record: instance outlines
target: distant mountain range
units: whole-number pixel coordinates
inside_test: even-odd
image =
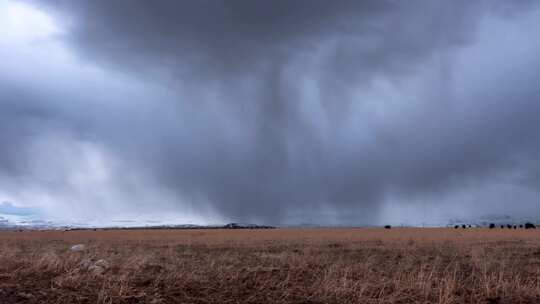
[[[200,225],[188,224],[170,225],[166,224],[160,225],[155,224],[151,225],[136,225],[126,226],[120,225],[95,227],[81,224],[77,225],[60,225],[50,221],[34,220],[21,221],[16,223],[0,216],[0,230],[18,230],[22,229],[29,230],[59,230],[63,229],[72,230],[101,229],[274,229],[274,226],[252,224],[238,223],[230,223],[223,225]]]
[[[57,229],[96,229],[100,228],[107,229],[271,229],[275,226],[262,225],[247,223],[235,223],[208,225],[186,224],[170,224],[155,220],[142,221],[138,221],[130,219],[124,220],[115,220],[108,224],[93,224],[82,222],[57,222],[41,219],[39,215],[39,210],[34,208],[18,207],[6,202],[0,204],[0,230],[23,229],[34,229],[38,230]],[[494,214],[471,218],[462,217],[460,218],[452,218],[446,222],[417,225],[409,225],[405,224],[392,226],[416,227],[414,226],[431,227],[452,227],[456,225],[470,225],[480,227],[487,227],[492,223],[496,225],[505,225],[509,224],[514,225],[528,222],[540,224],[539,218],[525,217],[514,217],[507,215]],[[287,225],[282,227],[297,228],[347,227],[368,227],[364,225],[337,225],[331,226],[312,223],[301,223],[296,225]],[[378,227],[374,225],[369,225],[369,227]]]

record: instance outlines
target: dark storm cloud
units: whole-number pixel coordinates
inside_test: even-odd
[[[86,56],[103,63],[120,64],[123,68],[165,71],[184,78],[209,81],[233,80],[246,74],[266,74],[271,78],[278,77],[291,60],[308,59],[322,49],[328,48],[327,61],[320,63],[335,83],[358,77],[369,78],[378,73],[407,73],[419,61],[425,60],[432,52],[465,43],[473,36],[476,23],[483,11],[497,7],[464,1],[451,3],[424,1],[411,5],[397,1],[254,1],[242,0],[238,1],[160,1],[156,3],[141,1],[53,1],[51,6],[72,17],[70,39],[73,46]]]
[[[67,84],[70,99],[79,101],[73,106],[52,90],[40,96],[20,96],[25,103],[2,102],[3,115],[15,126],[31,120],[34,127],[50,121],[61,124],[56,128],[69,130],[81,138],[108,148],[114,155],[177,196],[178,201],[189,201],[202,209],[209,206],[228,219],[282,222],[289,212],[309,212],[318,208],[337,210],[339,214],[357,214],[358,221],[374,221],[380,206],[390,195],[405,202],[412,197],[434,195],[434,201],[458,189],[488,183],[514,173],[538,176],[530,165],[540,150],[538,114],[540,110],[537,73],[539,41],[520,39],[515,47],[500,45],[490,51],[490,41],[519,32],[510,28],[537,11],[535,6],[527,2],[465,1],[247,1],[56,1],[32,3],[51,12],[67,27],[66,42],[85,61],[134,78],[133,85],[148,84],[137,92],[115,88],[108,91],[89,83]],[[20,129],[2,129],[4,141],[25,145]],[[3,151],[0,166],[24,162],[16,154]],[[505,54],[515,55],[523,48],[525,55],[519,58],[503,58]],[[509,71],[488,70],[494,63]],[[477,46],[485,54],[474,53]],[[103,100],[97,107],[94,99]],[[478,74],[477,68],[487,68]]]

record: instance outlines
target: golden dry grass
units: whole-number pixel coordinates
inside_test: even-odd
[[[540,303],[540,230],[436,229],[405,229],[309,229],[243,230],[146,230],[15,232],[0,232],[0,303]],[[108,264],[104,272],[91,271],[87,264],[102,259]],[[82,252],[71,252],[70,245],[84,243],[88,248]]]

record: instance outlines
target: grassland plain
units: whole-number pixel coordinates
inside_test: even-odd
[[[540,303],[540,230],[473,229],[425,228],[401,228],[388,230],[380,229],[286,229],[264,230],[148,230],[48,231],[0,232],[0,303],[297,303]],[[73,244],[86,244],[83,251],[69,250]]]

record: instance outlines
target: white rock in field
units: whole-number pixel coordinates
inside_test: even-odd
[[[110,266],[108,262],[105,260],[101,259],[97,261],[94,264],[94,266],[96,266],[106,269],[108,269]]]
[[[73,245],[71,248],[72,251],[81,251],[85,250],[85,245],[83,244],[76,244],[78,245]]]
[[[97,261],[90,266],[88,268],[89,271],[97,275],[100,275],[104,273],[110,267],[108,262],[102,259],[101,259]]]

